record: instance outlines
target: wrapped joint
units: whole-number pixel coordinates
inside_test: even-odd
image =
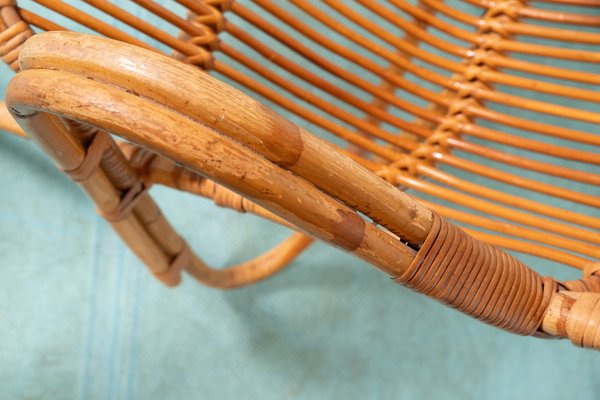
[[[219,44],[219,38],[217,34],[213,30],[202,24],[198,24],[198,28],[202,30],[204,34],[200,36],[195,36],[190,39],[190,42],[197,46],[202,47],[210,51],[214,51],[218,50]]]
[[[189,38],[189,41],[196,46],[199,50],[198,54],[192,55],[182,60],[187,63],[199,66],[206,70],[210,70],[214,68],[214,58],[211,52],[218,51],[220,42],[219,33],[225,30],[226,26],[226,21],[222,13],[231,8],[231,1],[227,0],[203,0],[198,3],[188,18],[194,26],[203,32],[203,34],[195,36]]]
[[[433,224],[430,232],[414,260],[404,273],[395,280],[420,293],[425,294],[449,306],[487,323],[520,335],[534,335],[540,326],[553,294],[557,291],[557,284],[550,278],[543,278],[520,263],[517,259],[493,246],[476,240],[433,212]]]
[[[600,293],[600,263],[592,263],[585,266],[583,270],[582,278],[577,280],[562,282],[561,285],[563,287],[567,290],[575,292],[591,292]]]
[[[190,265],[193,259],[193,254],[186,242],[181,240],[183,246],[180,252],[173,257],[170,263],[165,271],[160,273],[154,272],[153,275],[164,284],[169,287],[177,286],[181,280],[182,271]]]
[[[481,49],[477,49],[470,51],[469,54],[468,54],[470,58],[469,65],[482,67],[483,66],[488,66],[487,61],[489,57],[492,52],[488,50]]]
[[[96,133],[87,149],[85,156],[81,164],[77,168],[63,171],[66,174],[75,182],[82,182],[88,180],[94,172],[99,166],[103,155],[110,143],[110,138],[108,134],[103,132]]]
[[[454,139],[458,139],[458,135],[454,132],[450,130],[439,130],[427,138],[426,143],[430,146],[434,148],[438,148],[444,150],[444,151],[448,150],[450,146],[448,142],[450,138]]]
[[[408,174],[413,177],[416,177],[418,174],[418,162],[420,161],[409,155],[403,157],[386,166],[382,169],[376,173],[376,174],[390,183],[394,185],[398,184],[397,179],[398,174]]]
[[[226,22],[222,12],[214,6],[207,7],[208,12],[205,14],[196,16],[194,19],[195,24],[203,25],[211,28],[215,32],[220,32],[224,30]]]
[[[214,69],[214,58],[211,52],[201,47],[198,47],[198,53],[194,55],[184,58],[183,61],[185,63],[198,66],[205,70],[210,70]]]
[[[484,19],[480,21],[479,28],[479,32],[482,34],[490,34],[492,33],[497,34],[503,37],[507,37],[508,33],[501,19],[499,19],[503,17],[496,17],[492,19]],[[503,19],[507,19],[504,15]]]
[[[125,148],[125,152],[132,154],[125,154],[125,156],[129,161],[132,168],[144,179],[148,179],[148,170],[152,162],[156,159],[157,155],[154,153],[139,147],[129,146],[122,146],[122,149]]]
[[[448,132],[457,135],[462,131],[464,124],[468,123],[467,119],[464,114],[456,114],[458,115],[448,116],[444,117],[441,122],[438,126],[438,129],[443,132]]]
[[[127,217],[131,212],[139,200],[149,189],[150,185],[140,180],[126,191],[122,196],[118,205],[112,210],[107,212],[102,210],[98,210],[98,213],[109,222],[117,222]]]
[[[504,15],[508,17],[513,20],[519,18],[519,8],[523,7],[523,2],[516,0],[505,0],[503,1],[498,1],[492,4],[488,10],[486,14],[487,17],[493,18]]]

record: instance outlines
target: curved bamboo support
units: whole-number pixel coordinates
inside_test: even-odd
[[[339,152],[323,140],[317,138],[238,91],[206,74],[200,74],[194,68],[150,52],[133,52],[126,57],[114,57],[123,47],[122,43],[90,38],[84,42],[80,40],[81,36],[65,32],[53,32],[43,35],[60,35],[60,41],[46,40],[42,48],[34,44],[42,41],[30,41],[27,47],[27,56],[20,59],[24,68],[58,68],[69,72],[85,74],[95,79],[134,87],[137,94],[165,104],[218,131],[262,154],[271,161],[303,177],[309,176],[318,187],[370,216],[377,222],[382,221],[388,229],[411,244],[422,243],[431,225],[431,213],[408,196],[375,176],[346,157],[340,157]],[[102,60],[113,59],[109,68]],[[366,184],[359,186],[354,182],[360,182]],[[381,198],[391,199],[382,203]],[[76,56],[77,63],[70,62]]]
[[[188,270],[191,275],[208,286],[226,289],[242,287],[257,282],[277,273],[283,269],[304,250],[312,244],[313,239],[305,235],[295,233],[274,247],[257,257],[219,270],[211,268],[199,259],[195,261],[195,267]],[[222,193],[217,197],[228,199],[226,203],[215,200],[219,206],[234,208],[230,205],[235,203],[240,196],[232,192],[224,193],[227,189],[220,187],[212,191],[212,196],[208,189],[217,186],[214,182],[202,178],[204,191],[198,190],[192,190],[198,186],[198,176],[187,171],[182,172],[179,176],[193,175],[193,178],[188,180],[193,184],[175,184],[173,177],[177,176],[171,168],[170,173],[165,173],[164,167],[165,163],[172,168],[179,168],[173,163],[163,158],[155,157],[156,162],[150,166],[147,177],[148,182],[161,184],[214,199],[216,193]],[[0,102],[0,130],[4,130],[24,138],[28,137],[9,112],[4,102]],[[253,204],[245,208],[244,212],[250,212],[292,229],[296,228],[264,209]],[[158,214],[158,208],[143,194],[142,209],[141,214]],[[139,149],[134,146],[121,141],[121,149],[126,149],[126,153],[131,153]],[[165,233],[160,230],[154,232],[156,237]],[[170,286],[174,286],[176,282],[163,282]],[[156,223],[151,217],[149,220],[157,225],[165,225]],[[148,227],[152,233],[151,223]],[[128,179],[136,179],[133,175]],[[158,167],[162,163],[162,168]],[[158,218],[163,218],[160,214]]]
[[[408,264],[411,250],[392,237],[363,222],[357,215],[334,200],[298,181],[296,187],[287,181],[287,174],[249,150],[239,149],[229,141],[209,129],[191,121],[180,114],[166,111],[153,102],[83,77],[45,70],[23,72],[11,83],[10,98],[13,108],[18,104],[36,103],[33,98],[47,97],[43,102],[45,108],[54,100],[52,113],[63,115],[69,119],[76,119],[112,132],[121,133],[124,137],[162,151],[175,137],[155,137],[148,142],[148,137],[134,132],[150,132],[155,131],[180,132],[183,126],[188,126],[190,146],[204,150],[203,157],[192,157],[196,160],[204,159],[201,170],[209,170],[218,181],[241,183],[254,182],[253,197],[260,199],[273,207],[274,194],[269,188],[278,186],[277,181],[285,180],[289,190],[283,200],[285,205],[277,207],[293,222],[310,204],[319,204],[323,210],[316,213],[303,223],[308,229],[324,239],[374,261],[391,274],[397,273],[399,266]],[[72,170],[79,167],[84,157],[83,150],[55,118],[47,114],[33,114],[29,117],[27,111],[21,110],[21,122],[30,132],[38,132],[35,139],[52,154],[60,156],[59,163],[64,170]],[[154,247],[133,220],[129,224],[113,223],[117,231],[122,231],[123,238],[132,237],[124,231],[134,231],[142,238],[141,243],[129,243],[155,273],[161,274],[169,271],[168,259],[157,251],[149,252],[142,249]],[[101,212],[108,213],[118,205],[119,195],[114,195],[107,199],[106,193],[115,192],[104,177],[100,177],[92,184],[90,180],[83,182],[83,186],[97,202]],[[247,167],[237,166],[227,171],[217,167],[223,162],[215,159],[218,147],[222,147],[222,159],[242,159]],[[267,179],[263,173],[255,177],[256,163],[262,163],[266,171],[272,171]],[[127,117],[125,121],[120,121],[124,126],[115,125],[114,112]],[[25,56],[21,59],[24,64],[37,59],[26,51],[31,57]],[[81,98],[82,91],[95,94],[96,98]],[[141,116],[138,112],[137,122],[131,121],[136,111],[149,114]],[[328,225],[328,231],[316,226],[324,222]],[[172,158],[188,164],[179,154]],[[52,100],[45,94],[53,91],[56,96]],[[184,157],[189,158],[193,152],[185,151]],[[182,251],[181,246],[172,257],[176,257]],[[82,37],[61,33],[73,39]],[[49,90],[54,84],[62,90]],[[395,252],[388,251],[390,246],[397,248]],[[92,111],[92,103],[100,109]],[[102,190],[98,189],[101,183],[106,187]],[[41,40],[31,41],[40,43],[45,35],[41,35]],[[108,103],[110,110],[102,110]],[[189,69],[194,75],[198,75],[197,71]],[[86,110],[92,114],[81,115]],[[145,126],[135,127],[138,122]],[[69,85],[63,87],[68,79]]]
[[[597,348],[598,327],[594,315],[599,303],[588,294],[581,295],[568,313],[556,313],[556,305],[568,295],[551,279],[541,277],[498,249],[477,242],[392,186],[356,164],[328,145],[235,90],[196,70],[164,57],[112,41],[68,33],[50,33],[36,36],[21,49],[20,63],[26,71],[17,75],[10,84],[7,98],[12,113],[28,133],[55,158],[61,167],[80,182],[115,229],[156,275],[168,283],[176,283],[183,268],[196,277],[220,287],[256,276],[252,262],[224,273],[212,271],[193,255],[160,214],[145,191],[135,192],[129,204],[123,205],[129,194],[118,190],[101,168],[88,167],[95,151],[107,137],[103,132],[111,132],[175,161],[239,194],[311,235],[354,254],[415,289],[438,299],[484,321],[517,333],[532,334],[540,328],[548,335],[570,337],[584,345]],[[276,266],[288,260],[283,254],[292,254],[310,242],[302,236],[296,235],[281,246],[290,252],[267,253],[260,261]],[[71,124],[63,124],[60,119],[77,121],[101,130],[89,143],[79,142]],[[355,209],[390,229],[393,234],[361,219]],[[552,328],[552,318],[565,323],[576,328],[564,330]],[[193,95],[183,97],[181,87],[186,87]],[[407,240],[418,252],[403,243],[401,238]]]

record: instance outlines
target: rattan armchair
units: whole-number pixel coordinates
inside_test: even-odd
[[[90,195],[100,213],[156,277],[169,286],[177,285],[183,271],[211,287],[230,288],[250,284],[278,272],[317,238],[361,258],[408,287],[488,323],[518,334],[570,339],[578,346],[600,348],[600,257],[599,130],[600,74],[592,69],[600,63],[600,17],[597,0],[546,0],[542,9],[517,0],[465,0],[461,8],[439,0],[323,1],[292,0],[284,5],[273,1],[181,0],[166,2],[132,0],[137,6],[162,18],[179,33],[162,30],[107,0],[86,0],[80,9],[61,1],[35,0],[39,4],[107,38],[74,33],[12,0],[0,0],[0,56],[16,73],[6,92],[6,109],[0,110],[0,128],[32,138]],[[147,191],[155,183],[214,199],[217,205],[254,213],[297,231],[280,245],[256,259],[221,270],[210,268],[195,254],[164,217]],[[562,282],[540,275],[500,248],[548,259],[584,271],[580,280]],[[127,30],[84,12],[92,7],[121,22]],[[536,171],[540,179],[523,178],[518,170]],[[506,191],[477,182],[500,181]],[[557,199],[560,207],[539,199]]]

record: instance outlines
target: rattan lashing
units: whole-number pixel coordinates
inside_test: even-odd
[[[569,210],[568,204],[599,208],[600,175],[554,159],[598,165],[599,113],[555,102],[556,95],[597,105],[600,75],[575,69],[580,63],[600,63],[600,52],[567,47],[561,42],[600,45],[600,33],[574,27],[598,26],[600,16],[573,11],[539,9],[517,0],[465,2],[481,9],[481,15],[467,13],[438,0],[421,0],[416,4],[400,0],[347,2],[327,0],[317,6],[302,0],[289,2],[330,31],[375,56],[370,57],[312,27],[274,1],[176,1],[190,12],[185,19],[154,0],[132,1],[180,29],[177,38],[107,1],[85,0],[90,5],[171,48],[176,62],[158,55],[149,44],[64,2],[35,1],[101,34],[133,46],[75,34],[56,33],[33,36],[32,26],[48,31],[65,29],[29,10],[16,8],[15,1],[0,1],[0,55],[17,73],[9,88],[6,99],[11,113],[25,130],[55,158],[59,166],[83,186],[104,216],[155,276],[168,285],[178,284],[182,269],[212,287],[235,287],[251,283],[277,272],[313,241],[305,233],[357,255],[406,285],[484,321],[519,334],[570,338],[578,346],[600,348],[597,260],[600,253],[600,218]],[[169,224],[146,191],[153,184],[162,184],[214,199],[218,205],[256,214],[300,231],[263,256],[225,270],[213,270],[203,263]],[[346,143],[324,142],[238,91],[184,65],[189,63],[235,82]],[[586,270],[582,280],[562,282],[536,274],[513,257],[484,242]],[[537,201],[526,192],[510,194],[458,177],[438,168],[440,164],[559,199],[568,205],[560,208]],[[489,102],[564,119],[564,128],[488,106]],[[557,180],[548,182],[520,176],[497,164],[540,172]],[[570,61],[573,68],[510,57],[512,53]],[[276,73],[278,67],[328,95],[323,97]],[[303,58],[311,69],[278,53],[276,41]],[[545,96],[539,100],[497,89],[493,85],[508,86]],[[222,38],[224,32],[263,58],[250,57]],[[595,0],[546,0],[567,6],[594,7]],[[496,149],[494,143],[548,157],[535,158]],[[587,193],[560,186],[561,178],[588,185]],[[547,142],[548,137],[589,145],[580,149]],[[355,72],[357,66],[382,80],[378,86]],[[0,114],[2,128],[21,132],[5,114]],[[550,45],[518,40],[523,35],[555,41]],[[483,230],[455,227],[437,214]],[[535,134],[529,137],[497,129],[497,125]],[[263,31],[272,42],[253,36],[247,25]],[[385,22],[403,30],[402,38],[385,29]],[[122,136],[137,145],[113,141],[107,132]],[[456,151],[487,159],[489,164],[468,159]],[[436,203],[432,198],[455,202],[459,209]],[[271,87],[251,77],[249,71],[273,83]],[[534,24],[532,19],[556,23],[559,27]],[[419,194],[409,197],[399,189],[408,188]],[[311,44],[316,42],[325,51],[319,54]],[[374,97],[369,103],[355,91]],[[132,63],[126,67],[114,54]],[[267,15],[281,24],[268,23]],[[410,98],[425,100],[427,107]],[[175,88],[189,88],[185,95]]]

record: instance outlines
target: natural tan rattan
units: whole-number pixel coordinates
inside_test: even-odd
[[[600,14],[581,10],[599,10],[597,0],[547,0],[537,7],[520,0],[464,0],[461,9],[441,0],[321,1],[292,0],[286,5],[271,1],[181,0],[165,2],[132,0],[137,6],[165,20],[173,29],[160,29],[107,0],[82,1],[124,24],[125,30],[63,1],[35,0],[38,4],[114,41],[65,31],[34,35],[33,30],[67,31],[52,21],[9,0],[0,0],[0,57],[17,72],[7,91],[8,110],[0,106],[0,128],[31,137],[55,159],[58,165],[92,197],[100,213],[161,282],[176,286],[183,270],[208,285],[225,288],[245,285],[274,274],[318,238],[358,256],[408,286],[486,322],[518,334],[570,338],[577,346],[600,348],[600,233],[599,170],[580,166],[599,166],[600,73],[587,72],[600,63]],[[225,270],[213,270],[196,257],[163,216],[146,190],[154,183],[212,198],[218,205],[253,213],[299,231],[261,257]],[[582,280],[565,282],[541,276],[498,247],[540,257],[583,270]],[[270,103],[270,108],[228,85],[226,80]],[[508,189],[502,191],[480,183],[495,180]],[[535,171],[540,179],[525,178],[517,170]],[[308,131],[318,131],[331,140],[322,140]],[[294,124],[272,109],[296,118]],[[467,225],[459,229],[444,218]],[[308,17],[319,24],[319,29],[305,22]],[[127,139],[117,142],[108,133]],[[540,199],[555,200],[559,207]]]

